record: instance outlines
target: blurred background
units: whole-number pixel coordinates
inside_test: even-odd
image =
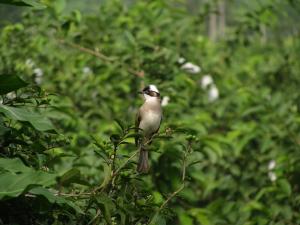
[[[0,0],[0,224],[163,224],[204,225],[223,224],[258,225],[271,224],[275,225],[300,224],[300,163],[300,91],[300,32],[300,0],[263,0],[257,1],[235,0],[158,0],[150,1],[120,0],[104,1],[55,0]],[[159,137],[155,138],[150,148],[150,173],[145,175],[137,174],[134,139],[137,134],[133,131],[135,114],[143,101],[136,93],[148,84],[155,84],[161,92],[164,115]]]

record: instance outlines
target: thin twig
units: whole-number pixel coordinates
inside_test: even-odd
[[[57,40],[61,43],[69,46],[73,48],[75,48],[81,51],[92,55],[105,61],[110,62],[114,61],[114,59],[108,57],[98,51],[95,51],[91,49],[84,47],[74,43],[66,42],[65,40],[59,39],[61,40]]]
[[[149,222],[148,224],[153,224],[155,221],[157,217],[157,216],[163,208],[167,205],[170,200],[176,196],[179,192],[183,190],[185,186],[186,168],[186,162],[187,156],[190,151],[191,147],[191,143],[188,143],[188,145],[184,153],[183,159],[182,170],[182,175],[181,179],[182,181],[182,185],[176,190],[172,193],[170,195],[162,204],[152,218]]]
[[[138,152],[138,150],[134,152],[121,166],[113,173],[112,177],[114,177],[119,173],[122,168],[126,166],[126,165],[131,159],[135,157],[135,156]]]
[[[90,196],[94,194],[95,193],[90,192],[86,192],[84,193],[77,193],[79,194],[71,193],[53,193],[54,196],[58,196],[71,197],[75,197]],[[25,198],[26,197],[34,198],[38,196],[37,195],[29,193],[25,194]]]
[[[187,153],[185,152],[184,154],[182,170],[182,182],[183,182],[181,186],[169,196],[161,206],[160,205],[159,211],[161,211],[170,200],[175,196],[185,187],[185,183],[186,169],[186,163]]]
[[[93,222],[97,219],[98,215],[99,217],[101,212],[100,209],[98,209],[95,216],[93,218],[88,224],[89,225],[93,223]]]
[[[121,61],[114,57],[109,57],[98,51],[94,51],[94,50],[87,48],[77,44],[68,42],[64,40],[61,39],[57,41],[61,43],[62,44],[64,44],[70,47],[74,48],[78,50],[92,55],[100,59],[109,63],[113,62],[114,61]],[[138,71],[131,68],[126,68],[126,70],[130,73],[134,75],[142,78],[145,76],[145,72],[142,70]]]

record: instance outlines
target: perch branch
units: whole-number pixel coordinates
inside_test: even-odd
[[[125,167],[130,160],[135,157],[138,152],[138,150],[136,151],[122,164],[116,171],[116,172],[113,173],[112,177],[115,177],[120,171],[123,167]]]

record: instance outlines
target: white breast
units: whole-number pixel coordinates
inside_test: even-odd
[[[145,136],[149,136],[153,134],[152,133],[156,132],[159,128],[161,120],[161,115],[162,114],[151,111],[148,111],[148,112],[144,114],[139,126],[139,128],[143,129]]]

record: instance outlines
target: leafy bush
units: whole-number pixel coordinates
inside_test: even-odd
[[[143,1],[127,4],[117,1],[107,1],[100,6],[98,15],[86,16],[77,11],[62,16],[63,1],[49,2],[47,9],[30,11],[25,14],[21,23],[7,25],[1,30],[0,53],[0,151],[0,180],[1,222],[5,224],[171,224],[300,224],[299,203],[299,129],[299,57],[300,43],[296,35],[279,36],[275,32],[280,26],[280,19],[268,24],[268,18],[282,18],[279,7],[291,7],[287,4],[266,1],[257,9],[248,8],[233,20],[224,39],[214,43],[204,35],[206,18],[216,3],[211,3],[194,14],[172,2],[158,0],[149,2]],[[151,169],[148,175],[137,174],[135,166],[137,150],[134,144],[135,132],[133,122],[135,113],[142,101],[135,93],[148,83],[157,84],[164,98],[164,117],[160,132],[150,147]],[[267,24],[275,36],[264,44],[259,27]],[[177,61],[181,57],[200,66],[197,72],[187,70]]]

